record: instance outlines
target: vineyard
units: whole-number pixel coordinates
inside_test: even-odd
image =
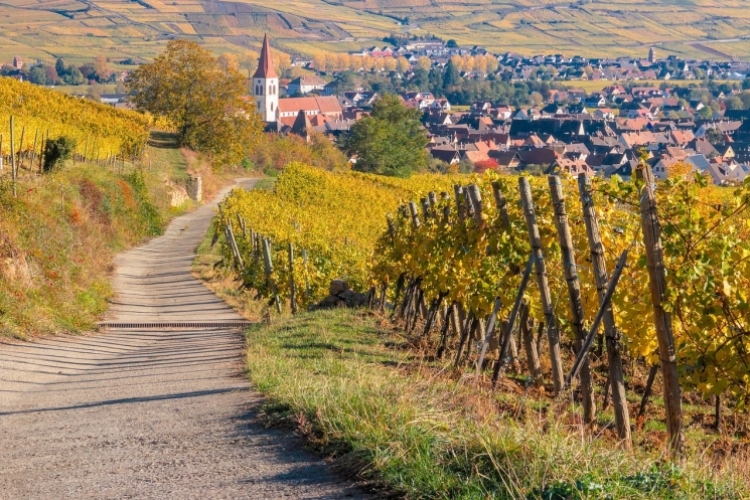
[[[114,109],[110,106],[83,99],[79,99],[10,78],[0,78],[0,151],[5,158],[13,153],[30,157],[41,150],[44,140],[65,136],[75,141],[76,153],[97,160],[119,156],[133,156],[142,152],[148,139],[151,120],[148,116],[132,111]],[[13,117],[13,131],[9,128]],[[14,141],[11,145],[11,133]]]
[[[651,368],[645,394],[638,394],[641,417],[657,373],[661,371],[667,427],[675,453],[682,446],[682,397],[686,392],[715,402],[717,420],[722,406],[744,411],[749,400],[750,266],[750,186],[723,190],[708,185],[705,178],[671,180],[655,185],[642,179],[631,183],[612,180],[504,176],[492,172],[472,177],[424,175],[402,181],[353,173],[333,174],[296,164],[284,171],[273,192],[234,192],[221,208],[225,262],[232,262],[248,286],[278,308],[297,310],[325,298],[331,279],[344,278],[356,289],[369,290],[370,306],[382,309],[392,303],[391,317],[433,362],[494,385],[505,379],[527,386],[537,386],[558,400],[573,391],[588,425],[597,421],[594,369],[605,368],[605,408],[612,398],[618,439],[630,446],[632,404],[628,402],[626,374],[634,362]]]

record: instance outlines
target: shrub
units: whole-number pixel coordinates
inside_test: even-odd
[[[43,168],[45,172],[50,172],[58,166],[70,158],[75,148],[76,143],[75,140],[66,136],[62,136],[55,139],[50,140],[45,144],[44,153],[44,159]]]

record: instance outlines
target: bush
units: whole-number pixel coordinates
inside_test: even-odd
[[[50,140],[45,144],[44,153],[44,159],[43,168],[45,172],[50,172],[65,161],[69,159],[74,150],[76,143],[74,139],[64,136],[63,136]]]

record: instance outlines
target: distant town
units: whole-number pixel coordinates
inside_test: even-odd
[[[735,185],[750,175],[750,63],[737,61],[684,60],[673,56],[661,59],[655,46],[642,58],[592,59],[554,55],[528,57],[513,53],[491,54],[479,46],[465,47],[435,39],[400,39],[394,36],[387,39],[389,44],[347,54],[320,54],[312,58],[295,58],[276,71],[269,38],[265,37],[250,89],[269,132],[298,135],[308,140],[313,133],[324,134],[337,141],[356,122],[367,115],[374,102],[385,93],[397,94],[405,106],[421,110],[430,139],[429,151],[438,169],[456,168],[463,172],[491,169],[546,172],[561,171],[628,179],[644,153],[658,178],[667,178],[679,164],[707,174],[717,185]],[[128,107],[124,83],[128,71],[113,71],[102,57],[80,67],[67,66],[60,58],[53,67],[38,61],[28,65],[19,56],[0,70],[0,74],[44,85],[117,83],[115,94],[92,92],[86,96],[117,107]]]
[[[686,165],[709,176],[717,185],[732,185],[742,182],[750,173],[750,93],[746,92],[748,64],[736,62],[685,61],[672,57],[661,61],[652,47],[646,59],[589,60],[579,57],[552,56],[527,58],[510,54],[499,57],[494,75],[478,75],[475,70],[458,74],[459,82],[502,75],[500,81],[523,90],[540,89],[515,100],[528,102],[525,106],[480,99],[457,107],[448,99],[433,92],[415,90],[398,92],[404,106],[420,109],[430,138],[429,151],[439,168],[457,166],[461,171],[502,170],[530,170],[542,173],[560,171],[629,179],[642,156],[646,154],[656,176],[663,179]],[[291,79],[280,78],[273,69],[269,40],[265,41],[253,83],[255,100],[269,130],[309,138],[311,133],[324,133],[336,139],[366,114],[380,94],[366,88],[342,89],[338,77],[327,83],[323,78],[328,72]],[[420,71],[432,72],[458,65],[457,57],[487,57],[482,48],[451,48],[442,42],[424,41],[392,48],[372,48],[358,57],[408,59],[410,68],[395,78],[408,83]],[[536,87],[527,87],[525,82],[538,80],[541,73],[565,80],[602,81],[602,90],[590,91],[547,84],[544,80]],[[671,80],[695,80],[694,85],[670,85]],[[431,69],[412,66],[430,57]],[[314,70],[314,61],[294,61]],[[658,85],[639,82],[652,79],[663,80]]]

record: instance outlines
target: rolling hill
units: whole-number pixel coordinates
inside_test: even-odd
[[[159,52],[168,39],[178,37],[197,39],[218,52],[236,52],[251,56],[257,49],[264,32],[271,33],[276,47],[293,53],[309,54],[318,50],[345,51],[376,44],[389,33],[433,34],[465,44],[482,45],[494,51],[516,51],[528,54],[563,52],[588,56],[645,55],[648,46],[657,45],[661,55],[673,54],[699,58],[750,58],[750,0],[580,0],[575,3],[552,0],[289,0],[8,0],[0,5],[0,61],[7,62],[16,54],[27,59],[62,57],[83,60],[101,54],[111,57],[150,57]]]

